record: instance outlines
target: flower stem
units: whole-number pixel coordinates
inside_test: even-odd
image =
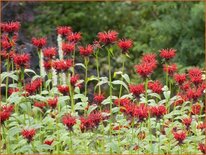
[[[96,53],[96,65],[97,73],[98,83],[100,80],[100,74],[99,65],[98,54],[98,50]],[[99,84],[98,89],[98,93],[101,94],[101,86]]]
[[[147,104],[148,104],[148,95],[147,91],[148,87],[148,78],[146,78],[145,81],[145,96]]]
[[[73,67],[72,74],[75,75],[75,49],[73,52]]]
[[[123,57],[122,68],[122,76],[124,74],[124,67],[125,63],[124,54]],[[122,87],[124,86],[120,85],[119,98],[121,97],[122,93]],[[123,81],[123,76],[121,78],[122,83]]]
[[[88,66],[89,60],[86,56],[84,59],[85,67],[85,97],[87,94],[87,78],[88,74],[87,76],[88,72]]]
[[[6,80],[6,101],[8,97],[8,89],[9,85],[8,87],[9,83],[9,77],[7,75]],[[10,67],[9,59],[7,59],[7,73],[9,73]]]

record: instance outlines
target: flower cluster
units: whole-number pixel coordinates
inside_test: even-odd
[[[5,105],[1,107],[0,108],[0,123],[2,124],[7,120],[9,119],[13,110],[13,105]]]
[[[71,116],[70,114],[65,114],[67,115],[64,115],[62,119],[62,123],[67,126],[68,130],[72,130],[72,128],[76,123],[76,118]]]
[[[26,139],[27,139],[28,143],[30,143],[33,139],[33,138],[35,135],[36,134],[36,130],[34,129],[23,129],[21,132],[22,136]]]

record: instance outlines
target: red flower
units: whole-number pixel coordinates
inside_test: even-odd
[[[11,60],[11,58],[12,60],[15,54],[15,52],[13,51],[8,52],[4,50],[3,51],[2,50],[0,54],[2,58],[2,60],[7,59]]]
[[[129,87],[130,93],[131,93],[136,97],[138,98],[140,94],[144,93],[145,91],[144,85],[143,84],[131,85],[133,84],[129,85]]]
[[[198,145],[198,150],[199,150],[204,154],[206,154],[206,144],[200,143]]]
[[[63,124],[66,125],[69,130],[72,130],[72,128],[76,123],[76,119],[69,114],[67,114],[63,116],[62,121]]]
[[[43,54],[45,58],[50,59],[51,59],[57,55],[57,53],[56,48],[52,47],[47,48],[43,49]]]
[[[2,108],[3,111],[8,112],[12,112],[14,108],[14,106],[12,105],[3,105]]]
[[[21,26],[19,22],[9,22],[11,23],[7,22],[9,23],[3,23],[1,26],[1,27],[4,32],[11,33],[18,32],[20,28],[20,26]]]
[[[76,33],[78,32],[74,33],[72,33],[67,36],[68,41],[71,42],[76,43],[82,39],[81,33],[80,32]]]
[[[1,107],[0,110],[0,123],[2,123],[2,124],[7,120],[8,120],[11,115],[11,114],[13,110],[13,105],[5,105]]]
[[[73,43],[62,43],[62,49],[64,53],[64,55],[66,55],[73,52],[75,49],[75,44]]]
[[[12,44],[7,40],[1,40],[1,47],[5,50],[10,50],[12,48]]]
[[[150,108],[151,114],[159,119],[160,118],[165,114],[167,113],[167,110],[165,106],[163,105],[159,105],[161,106],[153,106]]]
[[[56,97],[52,99],[48,99],[47,101],[49,106],[54,109],[55,108],[56,108],[58,102],[58,98]]]
[[[40,49],[44,46],[45,46],[47,42],[46,39],[47,38],[34,38],[33,36],[32,40],[32,44],[38,48]]]
[[[162,93],[162,89],[163,85],[159,82],[161,81],[152,81],[154,82],[149,82],[148,84],[148,88],[152,90],[154,93],[161,94]]]
[[[77,74],[72,76],[71,75],[70,82],[72,86],[75,86],[77,82],[79,79],[79,75]]]
[[[186,94],[188,98],[189,99],[193,99],[195,101],[199,100],[197,99],[200,98],[202,96],[202,92],[203,93],[201,88],[192,88],[194,89],[190,88],[189,88],[186,93]]]
[[[34,106],[39,108],[42,109],[47,105],[43,102],[41,102],[35,101],[34,104]]]
[[[115,31],[110,31],[106,32],[100,32],[98,33],[98,37],[99,41],[107,45],[107,44],[111,44],[115,42],[118,38],[116,37],[118,37],[118,33]]]
[[[106,97],[102,94],[95,94],[93,99],[95,103],[99,104],[103,103],[102,102],[105,98]]]
[[[164,49],[160,50],[160,57],[165,59],[168,60],[174,57],[175,57],[176,53],[176,50],[174,49]]]
[[[200,114],[201,109],[201,105],[198,103],[194,104],[193,103],[191,111],[193,115],[194,114],[195,115]]]
[[[186,74],[182,73],[184,74],[176,74],[174,75],[174,79],[176,82],[177,83],[180,85],[182,85],[186,80]]]
[[[73,60],[69,59],[67,60],[59,60],[52,63],[54,64],[52,64],[55,70],[56,68],[57,72],[64,72],[68,71],[68,70],[72,65]]]
[[[63,36],[67,36],[68,34],[72,33],[72,28],[68,26],[60,26],[58,27],[57,28],[57,33]]]
[[[183,131],[176,131],[178,132],[173,132],[173,135],[175,139],[180,143],[178,144],[182,144],[186,137],[186,133]]]
[[[52,67],[52,61],[44,61],[43,64],[46,71],[49,71]]]
[[[16,54],[14,58],[14,62],[17,68],[26,68],[28,66],[30,59],[30,58],[29,54]]]
[[[57,87],[59,92],[63,94],[64,95],[70,94],[69,93],[69,87],[68,86],[60,85],[58,86]]]
[[[182,122],[188,129],[192,121],[192,118],[184,118],[183,120],[182,118]]]
[[[80,55],[85,56],[85,57],[91,55],[93,53],[93,49],[92,45],[89,44],[85,47],[80,46],[79,49]]]
[[[197,129],[202,129],[200,130],[206,129],[206,123],[201,122],[201,124],[200,122],[197,126]]]
[[[141,104],[137,106],[136,107],[134,110],[134,116],[138,117],[139,119],[139,121],[143,121],[144,119],[148,118],[149,110],[148,106],[147,105],[142,103],[143,104]]]
[[[181,87],[182,90],[187,91],[190,87],[191,83],[188,81],[187,81],[183,83]]]
[[[9,94],[10,95],[15,92],[18,92],[20,90],[17,88],[9,88],[8,92]]]
[[[130,99],[126,98],[122,98],[122,100],[120,97],[118,100],[117,98],[114,102],[115,105],[118,106],[123,106],[123,107],[130,104],[131,103]]]
[[[45,139],[44,144],[48,145],[52,145],[52,144],[54,140],[53,139],[51,140],[46,140]]]
[[[168,65],[164,64],[163,67],[164,72],[168,73],[170,76],[173,76],[174,72],[178,71],[177,70],[177,65],[175,64]]]
[[[133,44],[132,40],[120,40],[118,43],[119,48],[123,49],[122,50],[122,53],[126,53],[129,51],[127,50],[131,48]]]
[[[28,139],[26,140],[30,143],[33,139],[33,138],[35,135],[36,134],[36,130],[34,129],[23,129],[21,132],[22,136],[26,139]]]
[[[30,95],[35,93],[42,85],[42,80],[41,79],[37,79],[32,82],[25,85],[25,89]]]
[[[200,84],[200,82],[201,84],[203,80],[202,79],[202,73],[200,69],[198,68],[191,68],[188,72],[188,74],[191,80],[191,82],[195,84],[196,85]]]

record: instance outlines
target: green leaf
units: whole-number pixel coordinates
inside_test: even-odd
[[[80,63],[76,63],[75,66],[80,66],[84,68],[85,70],[86,68],[86,66],[84,64]]]
[[[129,92],[128,86],[127,86],[125,82],[118,80],[114,80],[116,81],[112,81],[112,84],[117,85],[123,85],[125,89]]]

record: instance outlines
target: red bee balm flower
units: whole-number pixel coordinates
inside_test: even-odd
[[[16,54],[14,57],[14,62],[17,68],[26,68],[28,66],[30,59],[30,58],[29,54]]]
[[[164,49],[160,50],[160,57],[165,59],[168,60],[174,57],[175,57],[176,53],[176,50],[174,49]]]
[[[44,144],[48,145],[52,145],[52,144],[54,140],[46,140],[45,139]]]
[[[15,92],[18,92],[20,90],[17,88],[9,88],[8,92],[9,94],[10,95]]]
[[[72,65],[73,60],[69,59],[67,60],[60,60],[53,62],[53,66],[55,70],[56,68],[57,72],[64,72],[68,71],[68,70]]]
[[[81,33],[79,32],[77,33],[72,33],[67,36],[67,40],[70,42],[76,43],[82,39]]]
[[[21,26],[19,22],[12,22],[8,23],[3,23],[2,28],[3,31],[9,33],[18,32],[20,28],[20,26]]]
[[[10,50],[12,48],[12,44],[7,40],[1,40],[1,47],[5,50]]]
[[[201,84],[203,80],[202,79],[202,73],[200,69],[198,68],[193,68],[189,70],[188,73],[189,76],[191,80],[191,82],[195,84],[196,85],[200,84],[200,82]]]
[[[67,36],[68,34],[72,33],[72,28],[68,26],[60,26],[58,27],[57,28],[57,33],[63,36]]]
[[[175,139],[180,143],[178,144],[182,144],[186,137],[186,133],[183,131],[176,131],[178,132],[173,132],[173,135]]]
[[[148,118],[149,110],[148,106],[147,105],[142,103],[143,104],[141,104],[137,106],[136,107],[134,110],[134,116],[138,117],[139,119],[139,121],[143,121],[144,119]]]
[[[72,76],[71,75],[70,82],[72,86],[75,86],[77,82],[79,79],[79,75],[77,74]]]
[[[186,80],[186,74],[175,74],[174,77],[174,79],[176,82],[177,83],[180,85],[182,85]]]
[[[52,66],[52,61],[44,61],[44,64],[43,64],[46,71],[47,71],[51,70]]]
[[[148,88],[151,89],[154,93],[161,94],[162,92],[163,85],[159,82],[161,81],[152,81],[154,82],[149,82],[148,84]]]
[[[7,119],[8,120],[11,115],[11,114],[13,110],[13,106],[11,105],[6,105],[8,106],[5,105],[1,107],[0,110],[0,123],[4,123]]]
[[[130,99],[126,98],[122,98],[120,99],[116,99],[114,102],[115,105],[118,106],[123,106],[123,107],[130,104],[131,103]]]
[[[191,108],[192,112],[191,110],[192,114],[196,115],[199,114],[200,114],[201,109],[201,105],[198,103],[192,105],[192,110]]]
[[[56,108],[58,102],[58,98],[56,97],[52,99],[48,99],[47,101],[49,106],[54,109],[55,108]]]
[[[47,48],[43,49],[43,54],[45,58],[50,59],[51,59],[57,55],[57,53],[56,48],[52,47]]]
[[[199,100],[197,99],[200,98],[202,96],[202,92],[203,93],[201,88],[192,88],[194,89],[190,88],[189,88],[186,93],[186,94],[188,98],[189,99],[193,99],[195,101]]]
[[[93,99],[95,103],[99,104],[103,103],[102,102],[105,98],[106,97],[102,94],[95,94]]]
[[[40,49],[44,46],[46,45],[46,38],[32,38],[32,44],[38,48]]]
[[[30,143],[33,139],[34,135],[35,137],[36,131],[35,129],[23,129],[21,133],[24,138],[27,139],[28,142]]]
[[[43,102],[41,102],[35,101],[34,104],[34,106],[39,108],[42,109],[47,105]]]
[[[140,94],[144,93],[145,91],[144,85],[143,84],[131,85],[133,84],[129,85],[129,87],[130,93],[131,93],[136,97],[138,98]]]
[[[168,73],[170,76],[173,76],[174,72],[178,71],[177,70],[177,65],[175,64],[168,65],[164,64],[163,67],[164,72]]]
[[[118,38],[118,33],[115,31],[109,31],[107,32],[100,32],[98,33],[98,37],[99,41],[105,44],[111,44],[115,42]]]
[[[127,50],[131,48],[133,43],[132,40],[120,40],[118,43],[119,48],[123,49],[122,50],[122,53],[126,53],[129,51]]]
[[[182,122],[188,129],[192,121],[192,118],[184,118],[183,120],[182,118]]]
[[[198,145],[198,150],[199,150],[204,154],[206,154],[206,144],[200,143]]]
[[[63,116],[62,121],[63,124],[66,125],[69,130],[72,130],[72,128],[76,123],[76,119],[69,114],[67,114]]]
[[[86,57],[87,56],[91,55],[93,53],[93,49],[92,45],[88,44],[90,45],[88,45],[85,47],[80,46],[79,49],[79,51],[81,55]]]
[[[62,50],[64,51],[64,55],[66,55],[73,52],[75,49],[75,44],[73,43],[62,43]]]
[[[158,117],[156,118],[161,118],[163,115],[167,113],[167,110],[165,106],[163,105],[159,105],[161,106],[155,106],[151,107],[150,111],[151,109],[151,113],[152,115]]]
[[[64,95],[65,95],[69,94],[69,87],[67,86],[61,85],[56,87],[58,88],[58,91]]]

